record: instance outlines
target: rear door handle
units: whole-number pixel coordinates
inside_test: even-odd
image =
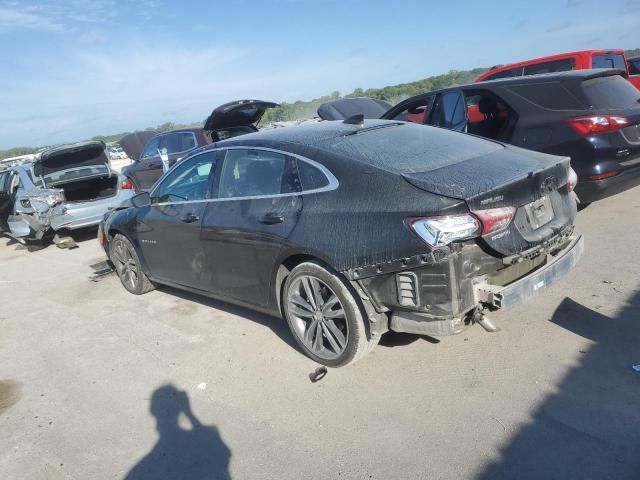
[[[189,213],[182,217],[180,220],[185,223],[193,223],[198,221],[200,217],[192,213]]]
[[[269,213],[260,218],[259,222],[266,225],[271,225],[284,222],[284,217],[280,215],[273,213]]]

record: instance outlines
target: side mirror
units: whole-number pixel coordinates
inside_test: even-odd
[[[134,207],[139,208],[140,208],[151,205],[151,198],[149,193],[147,192],[142,192],[132,197],[131,198],[131,202]]]

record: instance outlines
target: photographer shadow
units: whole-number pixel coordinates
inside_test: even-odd
[[[200,479],[230,479],[229,469],[231,452],[222,439],[216,426],[203,426],[192,412],[187,394],[171,385],[165,385],[155,390],[151,399],[150,411],[155,418],[159,438],[153,449],[135,465],[125,476],[124,480],[166,480],[179,478]],[[179,417],[183,414],[191,425],[190,429],[183,428],[179,423]]]

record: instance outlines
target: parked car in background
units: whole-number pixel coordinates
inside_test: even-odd
[[[391,108],[391,104],[383,100],[375,99],[367,97],[349,97],[338,99],[324,103],[318,108],[317,113],[322,120],[344,120],[354,115],[361,114],[367,119],[379,119],[385,112]]]
[[[146,130],[142,131],[134,131],[122,137],[118,142],[125,152],[128,158],[134,162],[140,160],[144,148],[148,141],[156,134],[154,131]]]
[[[240,100],[224,104],[216,108],[206,120],[203,128],[185,128],[157,134],[150,138],[146,144],[138,160],[122,169],[122,173],[129,179],[136,190],[148,190],[164,172],[161,152],[165,152],[168,156],[168,163],[170,167],[197,149],[212,142],[257,131],[257,127],[266,109],[277,107],[279,104],[257,100]],[[129,145],[122,145],[126,150]]]
[[[135,294],[146,293],[158,283],[205,294],[285,318],[298,344],[312,360],[331,366],[345,365],[367,353],[388,329],[416,334],[443,335],[456,333],[475,320],[490,328],[482,308],[509,308],[540,292],[573,268],[582,251],[582,238],[572,233],[577,204],[570,195],[575,183],[567,158],[542,154],[455,132],[403,122],[378,120],[346,120],[267,130],[215,143],[175,165],[149,192],[143,192],[104,219],[98,235],[125,288]]]
[[[92,141],[57,147],[44,151],[36,160],[12,166],[0,172],[0,231],[22,242],[32,240],[47,242],[57,234],[86,227],[98,225],[105,213],[117,207],[133,195],[133,191],[127,184],[124,177],[111,170],[104,143],[99,141]]]
[[[410,121],[461,131],[545,153],[571,157],[571,165],[578,175],[579,180],[576,192],[581,202],[585,204],[613,195],[640,184],[640,93],[621,76],[621,70],[582,70],[503,79],[454,87],[427,93],[405,100],[392,108],[382,117],[386,119]]]
[[[620,49],[612,50],[589,50],[559,54],[525,61],[512,64],[493,67],[487,72],[476,78],[475,82],[507,78],[575,70],[583,70],[605,68],[625,70],[624,76],[629,79],[636,88],[640,88],[640,77],[629,77],[633,75],[629,70],[624,55],[624,50]]]
[[[627,68],[629,75],[630,81],[638,88],[640,88],[640,56],[638,57],[627,58]]]

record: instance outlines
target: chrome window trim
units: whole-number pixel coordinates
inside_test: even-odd
[[[292,157],[307,163],[320,170],[330,183],[323,187],[299,192],[285,193],[269,195],[263,195],[236,197],[216,198],[171,202],[152,203],[151,206],[159,206],[200,203],[213,203],[229,201],[250,200],[291,197],[319,193],[336,190],[339,185],[337,178],[323,165],[313,160],[303,156],[282,150],[264,147],[238,146],[228,146],[209,149],[195,154],[175,164],[165,175],[167,177],[177,166],[193,159],[201,155],[211,152],[233,150],[257,150],[281,154]],[[157,189],[158,189],[166,179],[156,185],[150,193],[151,199]]]

